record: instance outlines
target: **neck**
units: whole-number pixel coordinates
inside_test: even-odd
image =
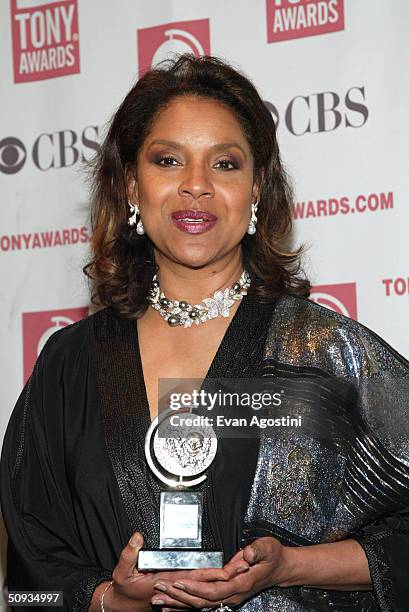
[[[170,299],[185,300],[191,303],[200,303],[203,299],[212,295],[217,290],[229,287],[239,279],[243,271],[243,266],[241,252],[237,251],[229,257],[202,268],[194,269],[174,262],[161,255],[160,253],[155,253],[155,260],[159,267],[157,275],[161,290]]]

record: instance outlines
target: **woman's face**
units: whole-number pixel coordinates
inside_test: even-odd
[[[129,199],[139,204],[141,218],[147,234],[154,244],[160,259],[164,256],[179,264],[193,268],[198,268],[210,265],[232,255],[232,250],[240,249],[240,243],[247,229],[251,213],[251,203],[257,200],[258,186],[253,180],[253,158],[250,147],[240,125],[234,115],[228,108],[214,100],[190,96],[176,98],[158,115],[139,153],[136,170],[136,177],[129,180],[128,187]]]

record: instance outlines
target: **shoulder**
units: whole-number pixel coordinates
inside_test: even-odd
[[[61,328],[51,335],[44,346],[38,358],[35,368],[37,374],[45,371],[54,370],[59,370],[72,368],[80,362],[84,365],[84,360],[88,360],[91,350],[94,333],[95,328],[100,326],[106,319],[112,316],[109,309],[104,309],[90,315],[86,318]]]
[[[385,365],[385,361],[398,363],[404,368],[409,368],[409,363],[404,358],[376,333],[362,324],[341,314],[337,313],[306,298],[287,295],[277,300],[269,332],[268,348],[271,357],[275,357],[288,363],[321,367],[335,374],[351,376],[356,376],[363,373],[374,374],[379,369],[381,360]]]
[[[371,332],[360,323],[348,317],[331,310],[304,297],[291,295],[285,295],[278,299],[274,313],[275,320],[283,323],[287,320],[287,325],[283,328],[283,332],[290,336],[302,330],[310,338],[321,337],[324,335],[328,338],[346,333],[352,336],[358,336],[362,333]]]

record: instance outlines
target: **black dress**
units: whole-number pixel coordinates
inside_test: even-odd
[[[145,464],[144,440],[150,419],[138,344],[136,323],[117,318],[108,308],[84,320],[59,331],[49,339],[13,412],[5,435],[1,463],[1,504],[9,538],[7,581],[9,590],[63,590],[65,610],[88,610],[94,589],[101,582],[110,579],[120,553],[134,531],[142,531],[147,547],[158,547],[159,503],[160,486]],[[375,587],[375,593],[345,593],[304,588],[269,589],[245,602],[241,610],[347,610],[409,610],[409,591],[407,573],[409,554],[408,501],[409,463],[405,463],[406,446],[398,457],[384,447],[379,469],[373,470],[375,480],[386,476],[386,499],[371,512],[358,508],[355,516],[341,485],[348,482],[347,471],[340,471],[336,506],[326,505],[326,532],[307,533],[309,507],[302,508],[296,522],[291,523],[266,496],[274,490],[277,498],[283,495],[278,475],[287,469],[284,460],[289,450],[284,448],[279,470],[268,460],[270,438],[222,439],[205,488],[205,547],[222,549],[227,561],[241,545],[261,535],[273,535],[289,545],[304,545],[356,536],[367,552]],[[289,340],[288,329],[292,328],[299,342],[298,324],[309,330],[318,307],[321,325],[355,330],[355,347],[359,345],[357,333],[365,328],[299,298],[285,298],[265,305],[248,295],[240,304],[207,374],[207,378],[252,378],[256,376],[276,376],[279,363],[280,375],[290,377],[305,366]],[[319,461],[327,461],[323,454],[315,456],[312,446],[309,451],[314,474],[320,471]],[[339,352],[343,352],[354,341],[338,335]],[[327,335],[321,338],[323,355],[334,340]],[[409,365],[392,351],[390,359],[398,359],[408,375]],[[320,504],[319,478],[315,494]],[[324,369],[316,351],[317,367]],[[282,354],[287,349],[292,361]],[[376,493],[384,496],[381,485]],[[362,476],[363,487],[370,486]],[[341,503],[346,510],[338,513]]]

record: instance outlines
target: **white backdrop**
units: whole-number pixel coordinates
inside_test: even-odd
[[[0,339],[2,347],[0,433],[1,439],[12,408],[45,338],[57,327],[86,316],[88,309],[88,292],[80,270],[86,259],[89,238],[87,194],[80,163],[91,156],[101,138],[103,127],[142,70],[171,51],[190,51],[224,57],[252,78],[278,122],[278,132],[283,158],[296,186],[295,239],[309,244],[307,268],[315,287],[313,299],[355,318],[376,331],[404,355],[409,356],[408,306],[409,296],[408,229],[409,225],[407,156],[409,84],[406,76],[409,56],[409,3],[405,0],[172,0],[120,0],[115,4],[109,0],[0,0],[0,94],[1,98],[0,163],[1,207],[0,254],[2,287]]]

